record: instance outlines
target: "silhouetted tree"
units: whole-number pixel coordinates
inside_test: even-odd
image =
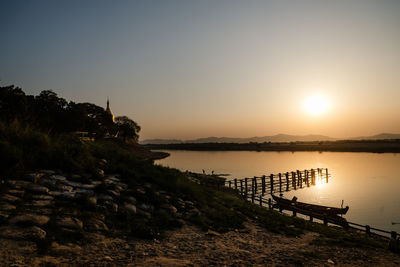
[[[118,135],[123,138],[124,142],[128,139],[133,139],[136,143],[138,139],[138,134],[141,128],[140,127],[137,123],[126,116],[120,116],[115,118],[115,122],[117,126],[118,131]]]

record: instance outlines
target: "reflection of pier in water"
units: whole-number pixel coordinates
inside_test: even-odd
[[[263,196],[267,194],[287,192],[293,190],[309,187],[315,185],[320,185],[324,183],[328,183],[330,175],[327,168],[319,168],[315,169],[307,170],[302,171],[298,170],[294,172],[290,172],[266,175],[251,178],[237,179],[230,180],[225,182],[225,186],[235,190],[246,199],[250,199],[254,203],[256,197]]]

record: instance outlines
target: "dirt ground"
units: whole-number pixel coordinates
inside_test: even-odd
[[[0,239],[0,266],[129,266],[335,266],[400,266],[400,256],[383,249],[368,249],[310,245],[310,243],[318,234],[309,232],[298,238],[292,238],[267,232],[253,222],[248,222],[245,229],[233,231],[221,234],[213,232],[205,233],[192,226],[185,226],[178,230],[168,232],[167,237],[162,240],[139,240],[135,239],[108,237],[98,234],[91,234],[89,243],[84,246],[52,244],[50,251],[45,255],[39,255],[36,250],[36,245],[31,242],[6,239]]]

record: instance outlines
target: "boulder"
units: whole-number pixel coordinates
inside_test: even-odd
[[[5,194],[1,196],[0,199],[0,200],[10,203],[18,202],[20,199],[20,198],[9,194]]]
[[[30,197],[34,200],[52,200],[55,198],[50,195],[33,195]]]
[[[23,228],[18,228],[8,227],[0,230],[0,236],[4,238],[16,240],[30,240],[34,241],[46,239],[45,238],[47,234],[46,231],[45,231],[39,227],[35,226],[31,226],[33,227]]]
[[[24,190],[10,189],[7,193],[11,195],[19,197],[23,197],[25,192]]]
[[[68,217],[64,217],[62,218],[58,218],[56,221],[56,225],[63,228],[66,228],[74,230],[79,230],[83,228],[83,224],[82,221],[76,218]]]
[[[44,225],[48,223],[50,219],[49,217],[44,215],[30,214],[22,214],[24,215],[19,215],[15,216],[10,219],[9,218],[9,223],[21,226],[29,226],[33,225],[40,226]]]
[[[97,232],[98,231],[107,231],[109,230],[107,226],[102,220],[95,218],[88,218],[90,219],[86,220],[84,224],[86,229],[89,231]]]
[[[16,206],[6,203],[2,202],[1,204],[0,202],[0,211],[5,211],[9,212],[15,210],[16,208]]]
[[[48,194],[49,190],[47,187],[35,184],[30,184],[25,188],[29,191],[36,194]]]
[[[135,205],[128,203],[124,203],[123,208],[124,206],[124,209],[128,211],[128,212],[132,214],[136,214],[137,210]]]

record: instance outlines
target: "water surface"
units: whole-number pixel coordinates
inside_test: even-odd
[[[316,168],[327,168],[332,176],[327,184],[322,184],[285,193],[284,196],[289,198],[296,195],[300,201],[340,207],[343,199],[345,205],[349,205],[350,209],[345,217],[350,221],[362,224],[368,224],[373,227],[400,232],[400,224],[392,225],[392,221],[400,223],[400,154],[353,153],[349,152],[266,152],[245,151],[182,151],[168,150],[171,156],[156,162],[162,165],[177,168],[183,171],[187,170],[201,173],[203,169],[208,173],[230,173],[229,179],[267,175],[275,173]]]

